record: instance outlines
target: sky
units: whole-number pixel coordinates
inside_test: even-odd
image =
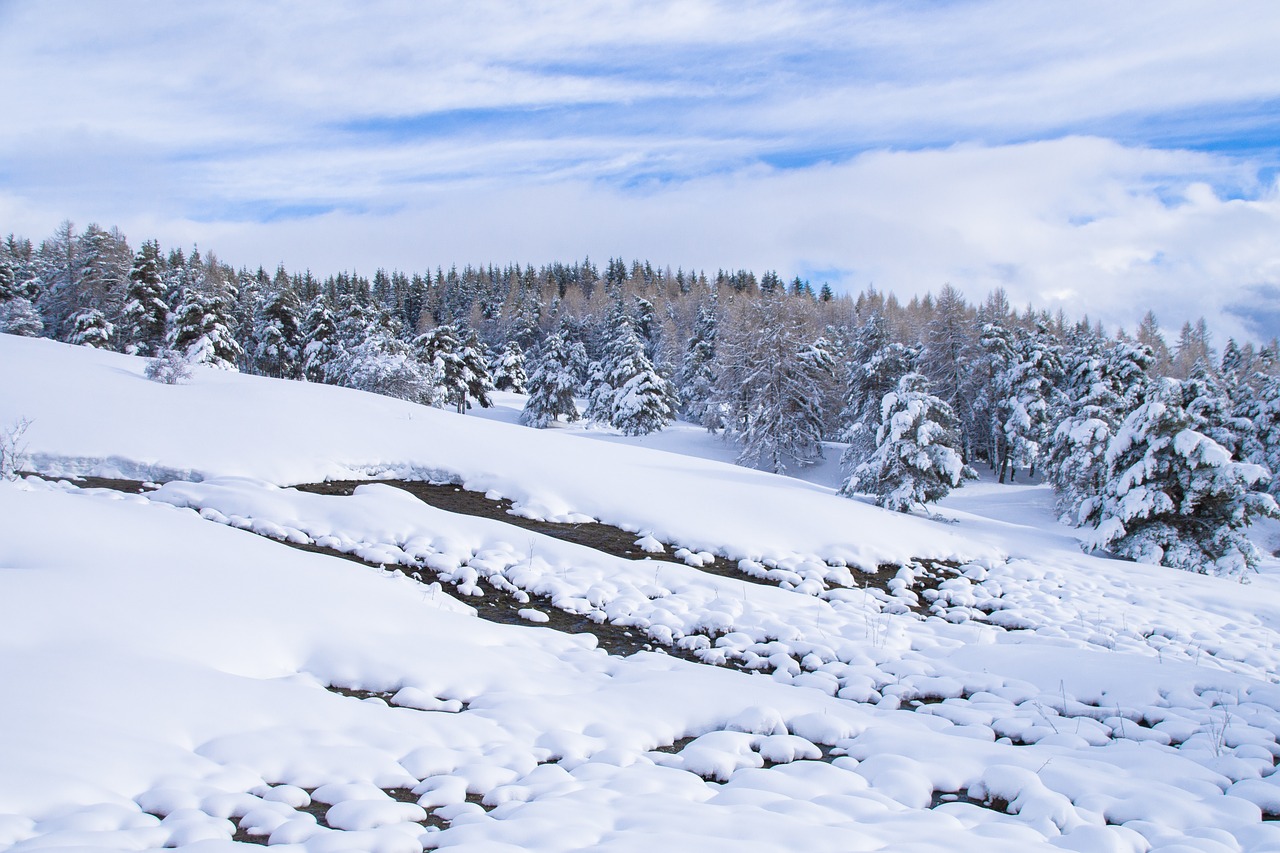
[[[1183,322],[1205,316],[1220,346],[1228,336],[1261,341],[1280,334],[1280,11],[1274,0],[1032,3],[1003,0],[808,2],[578,0],[574,2],[220,2],[0,0],[0,230],[41,240],[65,220],[119,227],[135,245],[156,237],[164,248],[198,246],[233,264],[331,272],[623,258],[688,269],[770,269],[855,294],[869,285],[907,299],[951,284],[976,303],[1001,286],[1013,301],[1131,329],[1152,308],[1172,340]]]

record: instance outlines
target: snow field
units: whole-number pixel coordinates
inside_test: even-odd
[[[117,470],[159,480],[181,470],[201,477],[136,496],[32,480],[0,485],[0,756],[0,845],[19,851],[55,848],[233,850],[237,829],[286,850],[708,850],[1280,851],[1280,826],[1261,817],[1278,810],[1280,599],[1270,571],[1244,585],[1084,555],[1063,534],[1025,519],[982,519],[1001,491],[950,512],[956,525],[895,517],[808,486],[707,463],[716,499],[740,487],[768,507],[751,515],[746,547],[732,540],[748,523],[659,496],[686,483],[666,455],[429,412],[358,394],[198,372],[182,405],[210,446],[190,447],[173,435],[180,418],[136,376],[134,360],[43,343],[33,380],[0,374],[0,423],[16,400],[32,408],[35,461],[61,472]],[[628,562],[493,521],[441,512],[390,486],[363,486],[351,497],[325,497],[272,485],[360,470],[346,460],[380,458],[408,472],[448,472],[561,513],[590,513],[686,548],[668,561]],[[877,563],[953,554],[961,572],[908,607],[912,567],[901,569],[888,596],[817,577],[840,552]],[[705,666],[657,653],[610,657],[590,638],[537,627],[550,604],[638,628],[727,667]],[[82,389],[77,369],[121,393],[160,452],[146,455],[114,408],[87,425],[64,395]],[[443,584],[286,548],[262,536],[320,543],[389,566],[428,567]],[[474,615],[492,585],[524,601],[527,625],[494,625]],[[701,550],[754,561],[771,586],[700,572]],[[282,428],[234,439],[270,386],[299,410],[265,412]],[[316,423],[323,440],[284,428],[286,417]],[[790,500],[823,517],[793,529]],[[556,453],[588,456],[586,468],[553,464]],[[386,696],[360,700],[326,687]]]

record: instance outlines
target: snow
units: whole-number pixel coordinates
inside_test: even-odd
[[[288,850],[692,850],[1262,851],[1280,849],[1276,761],[1280,753],[1280,565],[1269,559],[1247,584],[1087,555],[1071,530],[1057,526],[1047,487],[979,482],[953,492],[929,519],[886,512],[822,486],[660,450],[731,456],[718,439],[688,429],[631,439],[600,429],[516,427],[520,396],[497,394],[498,411],[462,416],[342,389],[261,379],[198,366],[185,386],[147,382],[142,359],[0,335],[0,426],[28,417],[30,465],[46,474],[124,474],[166,483],[141,496],[27,478],[0,488],[0,847],[233,850],[236,831]],[[433,476],[513,499],[526,515],[602,518],[632,531],[652,552],[639,564],[496,521],[444,512],[388,485],[364,485],[348,498],[299,492],[288,484],[373,473]],[[615,623],[686,652],[607,655],[593,636],[548,628],[556,607]],[[921,566],[903,567],[886,590],[863,588],[847,565],[899,564],[922,557],[953,557],[958,570],[918,596],[906,588]],[[524,596],[514,625],[477,618],[498,587]],[[373,561],[367,565],[288,548],[271,538],[314,542]],[[715,554],[738,560],[763,583],[705,572]],[[424,585],[394,567],[438,575]]]

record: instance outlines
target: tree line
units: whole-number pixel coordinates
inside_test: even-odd
[[[1186,323],[1171,345],[1150,311],[1132,335],[1028,307],[1016,311],[1000,289],[973,305],[951,285],[905,304],[870,287],[855,296],[768,272],[683,270],[615,259],[542,265],[469,266],[422,272],[334,273],[320,280],[309,271],[235,269],[208,252],[163,249],[151,239],[134,250],[117,230],[66,223],[39,244],[11,234],[0,246],[0,330],[151,357],[155,376],[181,377],[182,366],[198,363],[273,377],[343,385],[457,410],[489,405],[494,388],[528,395],[521,421],[536,428],[583,418],[636,435],[658,430],[678,417],[735,441],[741,464],[778,472],[812,464],[840,442],[845,494],[871,494],[880,505],[904,511],[938,499],[985,464],[1001,482],[1042,477],[1053,485],[1063,521],[1087,529],[1091,546],[1128,558],[1226,575],[1241,575],[1260,559],[1244,531],[1257,516],[1275,516],[1280,458],[1280,345],[1227,342],[1217,351],[1206,322]]]

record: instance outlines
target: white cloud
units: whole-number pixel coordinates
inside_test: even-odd
[[[271,3],[11,3],[0,6],[0,78],[11,80],[0,135],[0,228],[40,237],[65,218],[119,225],[136,240],[155,235],[169,245],[198,242],[239,263],[334,269],[627,256],[689,266],[843,270],[841,285],[919,293],[952,282],[975,300],[1003,285],[1014,299],[1130,325],[1151,305],[1171,326],[1204,313],[1225,334],[1245,334],[1248,308],[1279,281],[1274,147],[1245,157],[1162,149],[1170,138],[1246,148],[1233,134],[1264,135],[1280,97],[1280,10],[1268,0],[1225,4],[1085,0],[1067,7],[999,0],[942,3],[634,2],[424,4],[386,1],[349,6],[283,0]]]

